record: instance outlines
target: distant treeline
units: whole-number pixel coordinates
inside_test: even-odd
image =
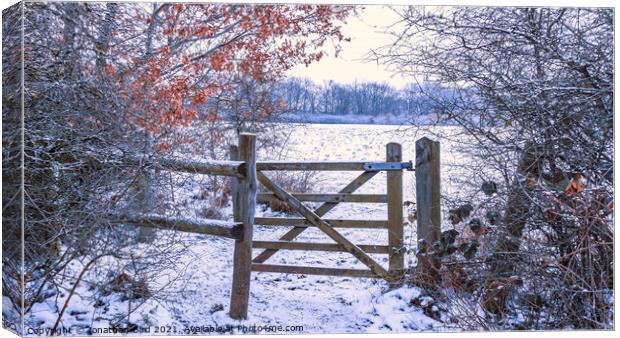
[[[434,102],[426,93],[432,90],[435,97],[439,91],[446,95],[451,95],[447,89],[431,85],[410,84],[402,88],[396,88],[386,83],[374,82],[355,82],[351,84],[342,84],[331,81],[326,82],[322,84],[318,84],[307,78],[292,77],[282,81],[276,86],[276,95],[285,101],[289,113],[285,116],[311,116],[315,115],[356,116],[376,117],[381,118],[387,116],[397,117],[401,121],[407,118],[415,118],[432,114],[435,108]]]

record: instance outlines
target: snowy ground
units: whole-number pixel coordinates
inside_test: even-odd
[[[186,334],[193,327],[235,325],[302,325],[304,333],[317,333],[451,330],[448,326],[425,315],[423,309],[411,305],[412,301],[421,295],[419,289],[407,287],[389,291],[384,281],[372,279],[314,276],[267,273],[253,273],[249,312],[250,318],[243,322],[234,322],[227,317],[231,285],[233,248],[230,240],[198,235],[184,235],[184,242],[189,248],[187,254],[175,261],[173,271],[160,275],[161,285],[166,285],[167,300],[150,299],[143,304],[130,304],[112,293],[103,304],[95,305],[90,298],[75,296],[64,316],[63,326],[74,328],[74,333],[86,334],[89,327],[108,328],[109,322],[103,319],[115,313],[127,313],[128,308],[139,306],[131,315],[130,321],[142,327],[150,327],[150,334]],[[414,160],[415,140],[422,136],[395,126],[357,125],[314,125],[294,130],[286,157],[290,160],[358,160],[381,161],[385,159],[385,145],[390,141],[400,142],[403,146],[403,160]],[[354,257],[346,253],[331,253],[296,251],[281,251],[266,262],[276,264],[353,268],[365,268]],[[326,215],[330,218],[353,219],[386,219],[386,204],[342,204]],[[58,311],[54,298],[35,306],[29,319],[31,325],[44,328],[53,327]],[[387,244],[387,230],[338,229],[355,244]],[[321,183],[317,192],[336,192],[360,173],[324,172],[318,178]],[[282,227],[256,226],[254,239],[275,240],[290,228]],[[356,192],[361,193],[383,193],[385,189],[385,174],[381,173]],[[310,228],[297,240],[307,242],[333,242],[318,230]],[[404,200],[414,200],[414,172],[404,172]],[[410,225],[405,230],[407,244],[411,247],[415,241],[415,233]],[[442,144],[442,159],[456,160],[450,155],[450,148]],[[86,283],[77,290],[79,295],[90,294]],[[387,255],[372,255],[380,262],[387,266]],[[256,216],[275,214],[260,207]],[[407,255],[406,264],[412,264],[413,255]],[[182,280],[172,280],[175,275],[185,276]],[[230,217],[230,204],[224,212]],[[445,183],[441,190],[451,189]],[[59,295],[61,301],[67,295]],[[424,304],[427,300],[417,299]]]

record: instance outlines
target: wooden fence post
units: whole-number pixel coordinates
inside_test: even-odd
[[[392,286],[398,286],[401,275],[404,271],[404,252],[403,247],[404,243],[403,214],[403,205],[402,170],[389,170],[387,173],[387,187],[388,231],[389,257],[389,271],[391,276],[395,278],[395,283],[391,283]],[[386,162],[402,162],[402,149],[400,143],[388,143],[386,146]]]
[[[239,147],[238,152],[239,160],[245,162],[245,177],[238,179],[236,185],[233,182],[233,195],[234,213],[235,221],[243,223],[243,238],[235,241],[234,256],[234,262],[232,286],[230,309],[230,316],[234,319],[243,319],[247,318],[249,299],[251,275],[252,247],[252,240],[257,189],[256,160],[256,135],[243,133],[239,137]]]
[[[418,244],[423,240],[430,246],[434,242],[439,240],[441,231],[440,187],[440,147],[439,142],[433,141],[425,137],[416,141],[416,163],[415,167],[416,187],[417,231]],[[439,278],[439,261],[424,255],[418,255],[417,275],[422,282],[434,284],[438,282]]]

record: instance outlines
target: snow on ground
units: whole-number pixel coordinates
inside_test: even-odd
[[[189,248],[187,253],[174,262],[174,272],[186,276],[185,280],[174,280],[162,273],[160,285],[166,285],[167,300],[149,299],[131,314],[130,321],[142,327],[151,327],[150,334],[186,334],[202,327],[222,327],[228,324],[302,326],[305,333],[322,333],[449,330],[446,325],[425,315],[423,310],[411,304],[414,299],[420,297],[420,290],[411,286],[390,291],[384,281],[374,279],[267,273],[253,273],[249,311],[250,318],[242,322],[233,321],[227,316],[231,289],[233,245],[228,239],[198,235],[183,235],[185,245]],[[286,160],[358,160],[381,161],[385,160],[385,144],[394,141],[403,144],[403,160],[414,160],[415,140],[422,137],[397,126],[355,125],[312,125],[298,128],[292,133]],[[115,313],[122,314],[140,303],[134,300],[132,305],[115,293],[107,297],[104,304],[95,305],[89,298],[80,297],[90,293],[86,283],[82,283],[63,318],[63,326],[77,328],[76,333],[86,333],[89,326],[104,328],[109,326],[108,318]],[[266,262],[276,264],[352,268],[366,268],[350,254],[297,251],[280,251]],[[331,211],[326,217],[344,219],[386,219],[386,204],[342,204]],[[357,229],[338,229],[355,244],[387,244],[387,230]],[[317,192],[336,192],[359,174],[354,172],[322,172],[318,178],[320,182]],[[37,327],[52,328],[58,312],[53,299],[35,306],[28,321]],[[256,240],[275,240],[290,228],[278,226],[257,226],[254,232]],[[358,191],[358,193],[385,193],[385,173],[380,173]],[[309,228],[297,240],[306,242],[334,242],[317,229]],[[404,200],[414,200],[414,172],[404,172]],[[411,248],[415,242],[415,232],[410,225],[405,230],[407,245]],[[257,216],[282,216],[258,206]],[[443,158],[453,159],[449,147],[442,145]],[[380,262],[387,266],[387,255],[372,255]],[[407,255],[406,265],[414,264],[412,255]],[[224,211],[229,218],[232,210],[229,204]],[[67,294],[59,295],[60,305]],[[259,155],[259,160],[269,160]],[[445,185],[442,190],[450,189]]]

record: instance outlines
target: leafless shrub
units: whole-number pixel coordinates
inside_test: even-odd
[[[317,179],[317,172],[310,171],[294,172],[279,171],[274,173],[269,177],[273,182],[287,191],[293,193],[309,193],[313,187],[316,187]],[[296,212],[290,205],[274,196],[274,197],[263,203],[269,207],[272,210],[277,212],[292,213]],[[260,192],[271,192],[261,186]]]
[[[613,284],[613,217],[613,143],[613,14],[609,9],[564,8],[408,7],[398,9],[406,29],[392,32],[397,42],[376,53],[377,58],[420,82],[420,88],[434,103],[433,114],[438,125],[457,125],[448,132],[439,128],[419,128],[434,135],[464,156],[450,170],[454,175],[456,188],[442,196],[445,210],[450,210],[443,227],[471,238],[475,229],[484,229],[470,258],[463,252],[439,245],[443,264],[477,261],[464,266],[464,271],[480,285],[475,291],[463,291],[461,297],[482,309],[480,327],[510,329],[609,328],[613,326]],[[467,216],[458,210],[464,204],[472,207]],[[455,283],[453,275],[448,274],[448,285]],[[442,90],[426,90],[433,83]],[[466,324],[471,329],[477,321]],[[519,279],[523,285],[512,284]]]

